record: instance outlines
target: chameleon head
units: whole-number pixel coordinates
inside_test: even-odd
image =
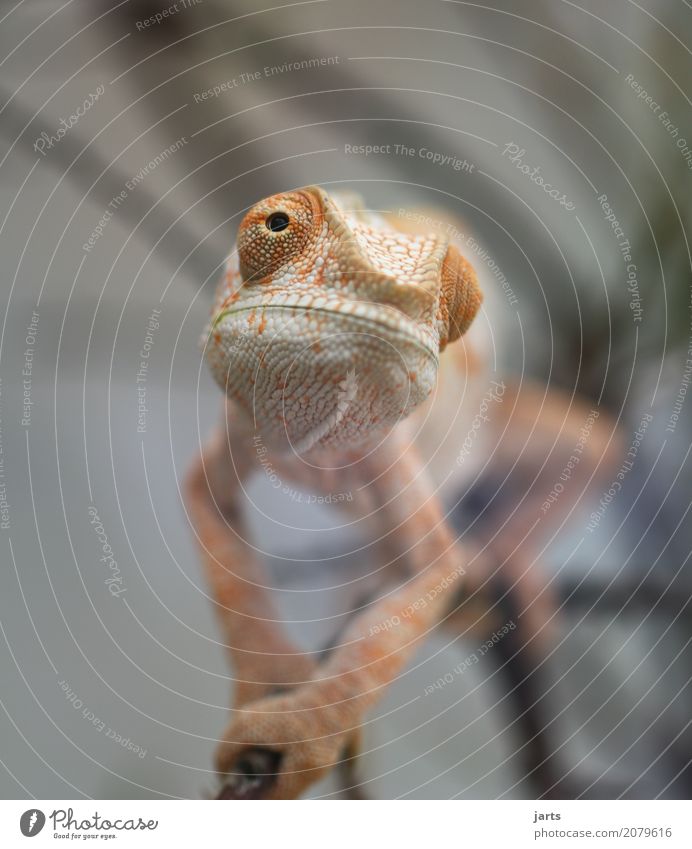
[[[255,429],[269,444],[304,453],[314,448],[361,444],[407,415],[427,397],[435,384],[440,350],[466,330],[480,306],[481,297],[473,270],[443,234],[411,235],[389,228],[379,215],[365,210],[356,196],[331,196],[316,186],[268,197],[251,208],[239,226],[237,249],[230,257],[205,337],[207,358],[214,375],[227,394],[253,417]]]

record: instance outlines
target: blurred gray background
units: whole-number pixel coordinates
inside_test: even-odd
[[[197,345],[216,280],[244,209],[265,195],[311,183],[355,189],[379,210],[422,207],[453,215],[489,254],[477,263],[485,290],[498,289],[491,262],[503,271],[517,300],[491,294],[501,370],[579,392],[613,412],[628,438],[646,412],[654,416],[626,489],[574,561],[569,528],[547,559],[565,589],[561,642],[548,662],[556,686],[540,699],[545,733],[559,768],[585,796],[686,796],[692,787],[690,567],[690,399],[684,402],[675,428],[666,430],[686,380],[691,317],[689,233],[692,171],[680,138],[692,149],[692,9],[683,1],[522,0],[487,3],[362,0],[264,4],[218,0],[179,2],[161,22],[142,23],[169,7],[157,2],[25,2],[0,2],[0,380],[1,483],[7,504],[0,536],[0,795],[4,797],[191,797],[212,786],[212,746],[228,719],[229,673],[179,494],[180,478],[219,414],[219,393],[206,373]],[[521,758],[527,732],[500,657],[489,656],[432,698],[410,700],[476,648],[472,641],[449,646],[435,637],[369,722],[359,774],[371,796],[533,798],[545,792]],[[282,500],[260,479],[252,519],[270,556],[285,614],[305,643],[316,647],[334,630],[353,599],[333,588],[366,571],[346,533],[328,533],[330,515]],[[642,317],[636,322],[616,241],[597,198],[605,193],[633,247]],[[502,152],[512,143],[575,205],[571,212],[540,191]],[[110,594],[89,507],[97,510],[127,590],[117,598]],[[345,145],[407,145],[415,155],[357,155]],[[152,310],[159,310],[144,385],[136,377]],[[417,154],[423,148],[472,163],[471,171],[437,164]],[[146,388],[146,432],[138,432],[138,385]],[[90,94],[94,103],[71,127],[69,118]],[[649,92],[658,112],[631,85],[632,80]],[[328,780],[313,795],[337,792]]]

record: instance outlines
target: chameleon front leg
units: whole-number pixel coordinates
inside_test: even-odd
[[[283,630],[278,612],[270,597],[261,565],[247,541],[248,535],[242,516],[242,483],[252,471],[252,451],[247,448],[248,434],[228,406],[225,427],[221,427],[207,445],[188,476],[185,485],[186,502],[196,535],[207,578],[234,668],[234,703],[238,707],[272,692],[310,679],[314,666],[312,659],[298,648]]]
[[[464,571],[462,557],[414,448],[395,432],[389,436],[387,451],[377,451],[362,468],[377,480],[377,489],[391,495],[387,505],[388,522],[395,520],[414,575],[394,591],[376,601],[352,621],[327,659],[316,668],[311,681],[279,696],[264,698],[241,709],[230,724],[218,753],[219,771],[228,775],[226,797],[234,799],[238,776],[254,763],[272,768],[262,776],[261,793],[262,798],[295,798],[336,764],[360,727],[366,711],[376,703],[430,631],[446,613],[452,593],[459,588]]]

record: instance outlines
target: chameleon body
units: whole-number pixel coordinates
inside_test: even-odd
[[[482,302],[473,268],[443,234],[411,234],[394,229],[353,195],[332,196],[313,186],[264,199],[249,210],[239,227],[236,250],[230,255],[204,336],[205,354],[214,376],[227,395],[224,422],[187,481],[187,501],[233,663],[235,680],[233,716],[216,753],[222,798],[295,798],[336,764],[354,755],[364,716],[448,608],[450,593],[458,591],[464,562],[414,444],[406,418],[430,396],[436,384],[441,352],[467,330]],[[242,482],[256,466],[259,443],[282,475],[314,490],[330,491],[335,477],[359,491],[357,510],[375,517],[380,535],[391,543],[388,556],[403,564],[399,585],[356,614],[325,660],[301,650],[284,633],[247,535],[242,516]]]

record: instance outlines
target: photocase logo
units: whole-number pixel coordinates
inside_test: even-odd
[[[45,815],[40,809],[29,809],[23,813],[20,819],[20,830],[25,837],[32,837],[38,834],[44,827],[46,819]]]

